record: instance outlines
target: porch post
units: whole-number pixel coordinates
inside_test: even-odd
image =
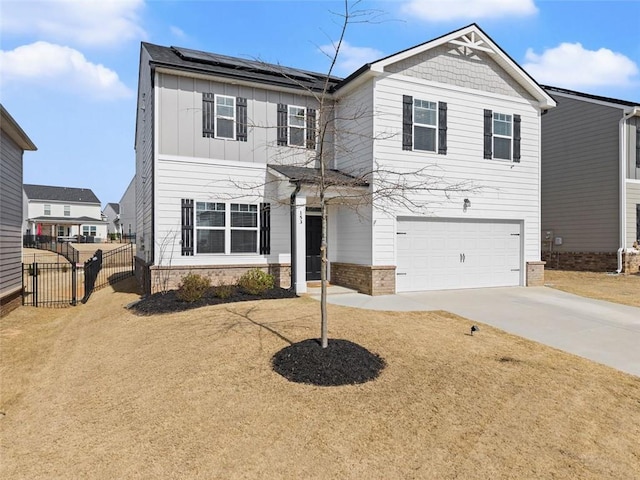
[[[296,294],[307,293],[306,278],[306,197],[302,196],[296,196],[295,201],[295,225],[296,257],[295,266],[296,270],[295,275],[295,290]]]

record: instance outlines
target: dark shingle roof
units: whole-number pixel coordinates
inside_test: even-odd
[[[620,105],[627,106],[631,107],[640,105],[640,102],[634,102],[602,96],[585,93],[563,88],[551,86],[543,85],[542,86],[551,96],[554,92],[567,94],[590,99],[595,100],[611,103],[615,103]]]
[[[94,193],[90,189],[67,187],[48,186],[40,185],[24,184],[23,187],[27,198],[31,200],[43,200],[80,203],[95,203],[100,204],[99,200]]]
[[[178,47],[165,47],[153,44],[142,42],[142,46],[150,55],[152,65],[168,67],[186,71],[197,72],[247,80],[248,81],[301,89],[307,89],[318,91],[323,89],[326,78],[325,74],[312,72],[263,62],[232,57]],[[341,81],[339,77],[329,77],[329,89]]]
[[[268,167],[287,177],[292,181],[310,184],[318,184],[320,181],[320,168],[310,168],[297,166],[279,165],[269,164]],[[327,185],[363,186],[368,186],[367,182],[361,179],[352,176],[338,170],[328,169],[325,172],[325,180]]]
[[[119,203],[107,203],[106,207],[105,208],[110,206],[115,213],[118,214],[120,213],[120,207]]]

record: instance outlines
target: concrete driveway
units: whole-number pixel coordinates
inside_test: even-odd
[[[356,293],[337,293],[328,295],[329,303],[373,310],[412,311],[445,310],[478,322],[487,324],[503,330],[592,360],[640,377],[640,308],[585,298],[546,287],[507,287],[423,292],[372,297]],[[317,292],[310,292],[312,296],[318,298]]]

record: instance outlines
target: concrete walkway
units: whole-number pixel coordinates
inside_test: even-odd
[[[410,293],[372,297],[337,287],[330,287],[329,303],[366,309],[397,311],[416,311],[445,310],[475,321],[493,326],[513,334],[533,340],[595,361],[640,377],[640,308],[585,298],[546,287],[517,287],[453,290]],[[319,289],[310,289],[309,296],[319,299]]]

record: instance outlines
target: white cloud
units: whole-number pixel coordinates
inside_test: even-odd
[[[634,62],[624,55],[605,48],[597,50],[587,50],[579,43],[563,43],[556,47],[546,50],[541,54],[536,54],[532,49],[528,49],[525,56],[526,63],[522,67],[540,83],[571,88],[578,88],[588,86],[625,86],[631,84],[640,71]]]
[[[382,52],[373,48],[367,47],[356,47],[351,45],[347,42],[343,41],[340,48],[338,59],[336,66],[336,74],[348,74],[352,73],[365,64],[377,60],[383,56]],[[319,48],[326,55],[332,58],[335,53],[335,47],[332,45],[324,45]]]
[[[82,93],[86,96],[102,99],[113,99],[130,97],[133,92],[120,81],[117,73],[102,65],[89,62],[82,53],[72,48],[41,41],[19,47],[10,51],[0,51],[0,67],[2,83],[30,83],[49,88]]]
[[[172,35],[178,38],[182,39],[186,38],[186,35],[184,31],[178,27],[174,26],[170,26],[169,28]]]
[[[42,39],[62,43],[68,43],[86,46],[111,46],[133,40],[145,39],[146,35],[140,24],[139,15],[145,4],[143,0],[50,0],[28,1],[10,1],[3,5],[0,24],[3,34],[25,34],[36,35]]]
[[[403,13],[422,20],[434,22],[459,20],[474,21],[482,19],[506,17],[511,18],[515,16],[527,16],[537,14],[537,9],[533,0],[408,0],[402,7]]]

